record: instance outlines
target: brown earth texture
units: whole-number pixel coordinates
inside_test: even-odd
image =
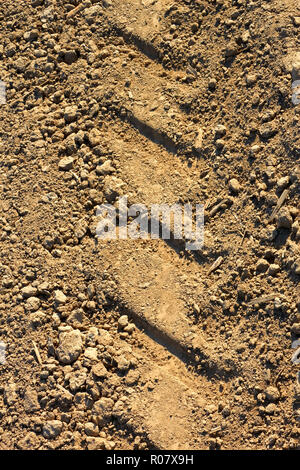
[[[0,450],[154,450],[245,450],[299,450],[300,394],[300,169],[300,3],[296,0],[5,0],[0,3],[0,420]],[[188,250],[184,240],[169,239],[103,239],[96,237],[97,207],[103,203],[117,206],[121,196],[127,196],[128,204],[205,205],[204,243],[201,249]]]

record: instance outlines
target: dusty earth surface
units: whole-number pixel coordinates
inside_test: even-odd
[[[295,0],[87,0],[7,0],[0,3],[0,78],[6,86],[6,104],[0,104],[0,340],[2,344],[0,371],[0,449],[299,449],[300,391],[299,365],[300,307],[300,252],[299,205],[300,105],[292,102],[292,84],[300,78],[300,4]],[[116,205],[123,194],[132,203],[200,203],[205,205],[205,237],[203,250],[189,251],[177,240],[98,240],[95,235],[97,205],[106,202]]]

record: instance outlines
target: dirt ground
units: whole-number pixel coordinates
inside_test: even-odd
[[[0,449],[87,449],[126,450],[173,449],[270,450],[299,449],[300,395],[300,204],[300,95],[296,95],[300,77],[300,3],[296,0],[7,0],[0,3],[0,79],[6,87],[6,102],[0,108]],[[120,197],[126,195],[130,204],[205,204],[204,247],[199,250],[187,250],[182,240],[102,240],[96,238],[97,206],[102,203],[117,204]]]

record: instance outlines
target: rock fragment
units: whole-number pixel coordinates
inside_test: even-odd
[[[236,178],[232,178],[229,182],[229,188],[231,192],[235,194],[239,193],[241,189],[241,185],[240,184]]]
[[[119,318],[118,323],[118,327],[121,329],[125,328],[128,324],[128,317],[127,315],[123,315]]]
[[[62,433],[63,426],[62,422],[58,420],[51,420],[46,422],[43,426],[42,433],[44,438],[49,439],[54,439]]]
[[[73,168],[74,159],[71,157],[63,157],[59,162],[58,166],[60,170],[67,171]]]
[[[86,423],[84,427],[84,431],[87,436],[91,436],[95,437],[99,435],[99,430],[98,426],[95,423],[89,422],[87,423]]]
[[[93,376],[97,379],[102,379],[107,377],[108,373],[108,372],[105,366],[101,362],[97,362],[99,363],[93,365],[92,368],[92,372]]]
[[[37,293],[37,289],[34,287],[30,285],[24,287],[21,289],[21,293],[23,297],[23,298],[27,298],[34,297]]]
[[[33,30],[25,32],[23,36],[25,40],[29,42],[36,41],[38,38],[39,34],[38,30],[34,29]]]
[[[36,297],[29,297],[26,302],[25,305],[25,309],[26,311],[33,312],[39,309],[40,305],[40,299]]]
[[[292,64],[292,73],[291,71],[292,76],[292,80],[295,81],[300,79],[300,58]]]
[[[33,413],[39,410],[40,408],[37,392],[29,386],[26,390],[24,397],[24,401],[23,402],[26,413]]]
[[[222,125],[223,124],[219,124],[215,127],[214,132],[216,140],[217,139],[226,135],[227,130],[226,126]]]
[[[280,393],[278,389],[276,387],[270,386],[266,388],[265,393],[266,397],[270,402],[274,402],[278,401],[280,397]]]
[[[263,258],[261,259],[259,259],[256,265],[256,272],[259,273],[263,273],[267,271],[269,267],[269,265],[268,261]]]
[[[100,426],[102,426],[106,424],[111,418],[114,403],[112,399],[104,397],[103,397],[99,399],[99,400],[95,402],[92,410],[93,422],[94,422]]]
[[[15,383],[11,382],[4,386],[4,402],[9,406],[13,405],[16,403],[17,399],[16,387]]]
[[[280,209],[277,216],[277,228],[291,229],[293,223],[293,219],[288,209],[284,207]]]
[[[296,335],[300,335],[300,323],[294,323],[291,328],[291,332]]]
[[[60,290],[56,290],[54,294],[54,301],[56,305],[62,305],[66,303],[67,299],[66,295],[61,291]]]
[[[81,334],[79,330],[72,330],[70,331],[62,332],[59,337],[60,343],[56,351],[57,357],[60,362],[64,364],[70,364],[74,362],[78,358],[82,351],[83,347]]]
[[[70,65],[77,61],[78,57],[76,51],[74,50],[69,50],[65,52],[64,57],[65,62],[69,65]]]
[[[257,78],[256,74],[248,74],[246,77],[246,84],[249,86],[251,86],[255,84],[257,80]]]

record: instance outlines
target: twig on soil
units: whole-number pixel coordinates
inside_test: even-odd
[[[244,229],[243,236],[242,234],[242,239],[239,246],[240,247],[242,246],[245,238],[248,233],[247,229]]]
[[[247,303],[249,304],[247,305],[252,305],[257,304],[266,303],[276,298],[276,294],[271,294],[269,295],[263,296],[253,299]]]
[[[224,205],[229,205],[229,199],[225,199],[223,200],[211,209],[208,215],[210,217],[214,216],[222,207]]]
[[[285,369],[286,366],[284,366],[284,368],[283,366],[277,375],[274,381],[274,385],[276,385],[278,380],[279,380],[280,377],[282,373]]]
[[[33,341],[32,341],[35,354],[38,361],[40,365],[43,365],[41,357],[37,346],[35,342]]]
[[[279,210],[283,204],[288,195],[288,189],[284,190],[277,202],[276,206],[273,211],[270,217],[269,222],[272,222],[273,220],[276,216]]]
[[[66,16],[68,19],[73,17],[74,16],[79,12],[85,8],[85,5],[82,3],[79,4],[79,5],[68,12]]]
[[[217,259],[210,268],[208,272],[208,275],[212,273],[214,271],[221,265],[224,260],[225,259],[221,256],[217,258]]]

